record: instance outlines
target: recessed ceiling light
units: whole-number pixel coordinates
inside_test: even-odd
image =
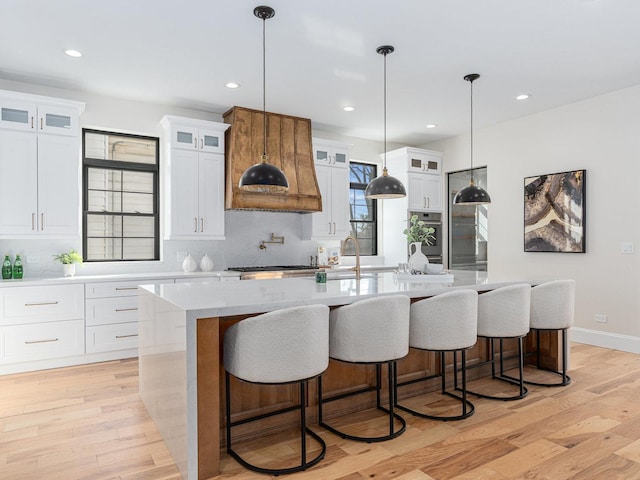
[[[80,51],[73,49],[67,49],[63,52],[67,55],[71,57],[77,58],[82,57],[82,53]]]
[[[530,94],[521,94],[515,97],[518,100],[525,100],[529,98],[530,96]]]
[[[343,107],[343,110],[347,112],[351,112],[355,110],[355,107],[351,106],[347,106]]]
[[[425,128],[429,129],[436,128],[437,126],[437,124],[429,124],[425,126],[427,127]]]
[[[234,89],[239,88],[240,85],[234,82],[229,82],[225,84],[226,87],[230,89]]]

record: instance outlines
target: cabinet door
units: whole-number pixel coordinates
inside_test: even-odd
[[[332,168],[331,206],[333,229],[333,235],[338,238],[344,238],[349,234],[350,230],[349,186],[349,170],[341,168]]]
[[[36,115],[36,105],[34,104],[17,102],[9,100],[0,100],[0,127],[23,130],[35,131]]]
[[[427,175],[425,181],[425,186],[426,208],[430,211],[442,211],[442,177],[438,175]]]
[[[38,132],[74,136],[78,136],[78,115],[76,110],[62,107],[50,106],[44,106],[40,105],[38,108]]]
[[[313,232],[312,236],[315,238],[330,238],[333,231],[333,227],[331,217],[331,167],[327,165],[316,165],[316,175],[320,192],[322,197],[322,211],[312,213],[312,226]]]
[[[330,165],[332,162],[332,154],[331,149],[321,145],[313,147],[314,157],[314,161],[316,165]]]
[[[176,148],[192,150],[196,150],[198,147],[198,130],[196,127],[186,126],[171,126],[171,147]]]
[[[52,135],[38,135],[38,215],[37,222],[39,234],[76,237],[80,235],[79,221],[80,207],[79,174],[80,170],[77,138]]]
[[[408,209],[411,211],[425,211],[427,208],[427,202],[425,194],[425,183],[428,175],[421,173],[416,173],[410,172],[408,175],[407,190],[408,188]]]
[[[334,166],[344,168],[348,168],[349,158],[349,152],[348,148],[334,147],[332,153],[332,160]]]
[[[201,152],[220,153],[224,154],[224,133],[219,131],[200,128],[199,131],[199,149]]]
[[[172,150],[171,167],[171,236],[193,237],[198,234],[199,224],[198,204],[199,200],[198,157],[198,151]]]
[[[0,235],[31,235],[36,233],[37,201],[37,136],[30,132],[0,130],[0,206]]]
[[[221,154],[215,154],[201,153],[199,156],[199,172],[198,176],[199,184],[199,219],[198,232],[201,237],[220,239],[224,239],[224,156]]]

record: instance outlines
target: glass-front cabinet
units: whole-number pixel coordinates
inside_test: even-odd
[[[22,102],[9,99],[10,100],[3,100],[0,105],[0,127],[21,130],[35,131],[43,133],[58,134],[73,136],[77,135],[77,121],[78,115],[76,109],[53,105],[39,105],[35,103]]]

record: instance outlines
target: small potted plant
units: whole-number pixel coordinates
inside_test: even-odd
[[[53,256],[54,260],[61,262],[63,266],[63,272],[64,276],[75,276],[75,263],[82,264],[82,257],[75,249],[70,249],[69,252],[63,252],[59,254]]]

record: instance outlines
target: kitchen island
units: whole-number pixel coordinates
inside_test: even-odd
[[[319,303],[334,307],[351,303],[369,297],[402,293],[413,299],[420,299],[460,288],[471,288],[481,292],[516,283],[537,284],[552,278],[506,277],[491,277],[485,272],[454,271],[454,281],[443,281],[451,277],[434,275],[414,280],[399,280],[393,272],[365,274],[360,279],[340,277],[319,285],[312,277],[223,283],[215,282],[147,285],[139,288],[139,341],[140,395],[185,479],[207,479],[219,473],[220,429],[224,421],[221,399],[222,393],[220,380],[223,376],[221,347],[224,331],[228,326],[247,317],[281,308]],[[295,387],[289,390],[284,386],[275,398],[260,395],[260,387],[240,385],[242,404],[233,417],[263,412],[296,404]],[[399,363],[399,374],[405,380],[440,369],[435,359],[422,355]],[[338,393],[362,387],[362,375],[355,384],[353,374],[343,376],[333,361],[326,374],[325,383],[329,392]],[[552,364],[557,358],[557,336],[544,341],[545,355]],[[487,358],[486,348],[478,342],[475,357],[480,361]],[[368,404],[347,404],[340,413],[355,409],[370,408]],[[310,387],[309,404],[314,405],[314,390]],[[276,431],[279,425],[270,425],[268,431]],[[247,431],[239,434],[249,438],[253,432]]]

